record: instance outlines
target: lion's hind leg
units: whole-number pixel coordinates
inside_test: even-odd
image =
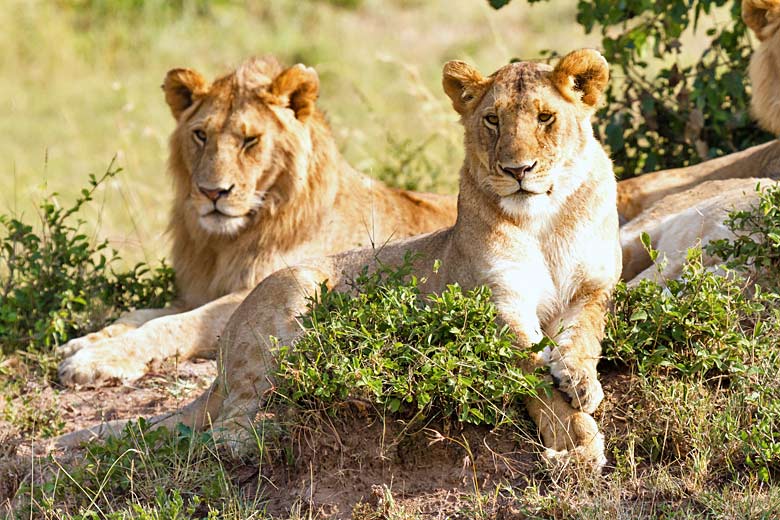
[[[296,267],[278,271],[259,284],[233,314],[219,341],[219,372],[216,380],[210,391],[213,397],[203,400],[204,409],[195,408],[189,412],[188,421],[195,429],[211,428],[216,438],[224,440],[240,450],[243,443],[255,444],[257,437],[254,427],[256,417],[266,396],[273,386],[273,373],[277,363],[272,351],[275,345],[293,345],[303,330],[299,317],[307,312],[310,298],[314,296],[323,282],[335,283],[335,276],[318,269]]]

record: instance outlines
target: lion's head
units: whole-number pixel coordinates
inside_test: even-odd
[[[312,147],[307,126],[313,117],[319,117],[314,107],[319,85],[318,76],[313,69],[300,65],[283,70],[274,58],[250,59],[233,72],[209,84],[199,72],[189,69],[174,69],[167,74],[163,86],[166,100],[178,125],[171,137],[170,168],[174,176],[177,190],[176,219],[183,219],[190,231],[215,236],[233,237],[265,214],[271,214],[290,197],[305,179],[305,172]]]
[[[753,115],[764,128],[776,134],[780,134],[780,69],[780,0],[742,0],[742,15],[745,22],[755,33],[761,42],[751,58],[749,73],[753,88],[751,103]]]
[[[562,58],[554,68],[544,64],[526,62],[509,64],[488,77],[484,77],[475,69],[461,61],[448,61],[443,70],[443,86],[460,116],[465,129],[466,148],[472,160],[479,161],[470,169],[480,187],[498,198],[499,205],[510,215],[523,211],[535,212],[534,208],[545,206],[550,196],[565,197],[582,183],[585,172],[578,165],[594,141],[590,120],[608,80],[608,66],[605,59],[595,50],[578,50]]]

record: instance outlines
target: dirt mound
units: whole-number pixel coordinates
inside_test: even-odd
[[[373,511],[385,501],[393,499],[395,506],[422,513],[453,515],[464,508],[463,497],[475,497],[482,489],[491,490],[500,482],[508,482],[533,472],[539,461],[527,439],[511,427],[495,431],[482,427],[467,426],[463,428],[441,422],[418,424],[379,416],[361,402],[351,402],[341,407],[336,414],[313,412],[284,418],[282,422],[290,424],[289,435],[279,443],[287,459],[262,470],[268,481],[263,494],[269,497],[268,512],[282,517],[298,506],[330,518],[352,518],[368,507]]]

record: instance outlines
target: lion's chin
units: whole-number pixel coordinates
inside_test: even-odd
[[[245,215],[235,217],[226,215],[216,211],[204,215],[199,217],[199,224],[204,230],[213,235],[230,236],[234,236],[241,232],[246,226],[249,218]]]
[[[521,189],[509,195],[501,197],[499,203],[502,210],[510,216],[515,217],[525,216],[528,217],[540,217],[544,214],[549,213],[551,209],[551,201],[550,197],[551,191],[542,191],[538,192]]]

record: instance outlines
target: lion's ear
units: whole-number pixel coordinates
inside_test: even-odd
[[[455,60],[447,62],[444,66],[442,83],[445,93],[451,98],[454,109],[460,114],[463,115],[472,108],[474,103],[479,100],[484,91],[485,87],[488,82],[476,69],[464,62]]]
[[[270,93],[275,96],[278,103],[293,110],[297,119],[303,122],[315,111],[315,104],[319,91],[319,79],[315,69],[298,64],[285,70],[274,79],[270,87]]]
[[[167,74],[163,83],[162,88],[165,94],[166,101],[169,106],[174,117],[178,120],[180,114],[192,105],[195,96],[206,93],[207,87],[207,83],[201,74],[191,69],[184,69],[180,68],[170,70]]]
[[[571,102],[576,102],[580,101],[591,108],[597,107],[608,82],[609,76],[609,70],[607,61],[598,51],[590,49],[581,49],[568,54],[559,61],[553,70],[551,78],[553,84],[562,95]]]
[[[761,42],[771,36],[771,34],[764,34],[764,28],[772,21],[780,19],[780,0],[742,0],[742,19],[749,28],[752,29]],[[769,33],[773,32],[770,28]]]

